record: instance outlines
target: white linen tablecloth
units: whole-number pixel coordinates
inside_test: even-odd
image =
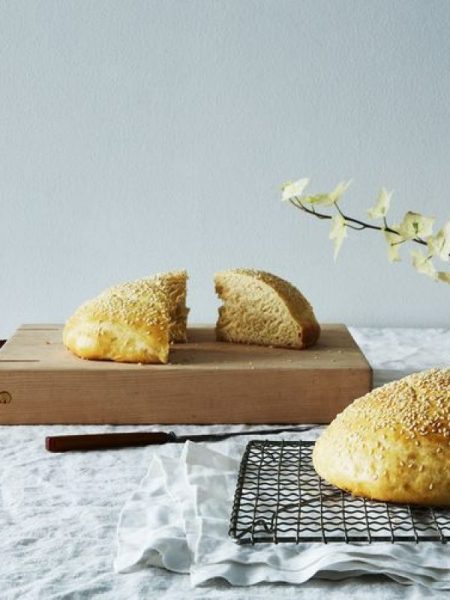
[[[180,598],[265,598],[271,595],[278,599],[297,598],[319,599],[332,592],[334,598],[362,597],[367,598],[442,598],[442,592],[432,593],[419,586],[406,587],[378,576],[353,577],[339,582],[312,580],[298,586],[279,584],[265,584],[236,589],[220,579],[203,587],[192,589],[188,575],[174,575],[162,568],[152,568],[124,575],[114,574],[113,565],[117,521],[123,505],[142,480],[157,449],[151,447],[92,453],[50,454],[44,450],[44,436],[60,433],[161,429],[157,426],[124,427],[102,426],[2,426],[0,432],[0,598],[5,600],[98,598],[107,600],[164,598],[176,600]],[[375,383],[379,384],[413,371],[434,366],[450,365],[450,331],[441,329],[352,329],[353,333],[375,370]],[[193,426],[169,427],[177,432],[217,431],[243,429],[218,425],[205,427]],[[249,438],[238,438],[243,450]]]
[[[145,478],[124,506],[118,526],[118,547],[115,568],[120,572],[127,573],[156,566],[162,566],[177,573],[189,573],[193,586],[209,584],[219,577],[236,586],[250,586],[256,583],[278,582],[302,584],[314,577],[336,581],[360,574],[385,574],[395,581],[407,585],[418,583],[429,590],[450,594],[450,553],[447,547],[439,542],[412,544],[373,543],[369,544],[322,543],[237,545],[228,537],[230,515],[242,451],[242,444],[232,439],[214,445],[188,442],[182,446],[163,447],[153,458]],[[285,441],[309,440],[317,438],[318,430],[282,435]]]

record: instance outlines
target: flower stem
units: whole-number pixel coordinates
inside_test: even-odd
[[[364,222],[360,220],[348,216],[343,213],[340,208],[336,205],[337,210],[346,221],[346,226],[357,230],[370,229],[378,231],[384,231],[398,235],[400,235],[399,232],[388,226],[385,218],[383,227]],[[307,213],[320,219],[324,219],[328,220],[332,219],[332,215],[317,212],[315,209],[310,209],[301,202],[299,198],[292,198],[288,201],[295,207]],[[427,245],[426,241],[417,237],[412,239],[415,243],[422,245]]]

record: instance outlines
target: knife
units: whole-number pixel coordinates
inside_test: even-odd
[[[149,445],[159,445],[169,443],[183,443],[187,441],[198,442],[212,442],[224,440],[232,437],[258,435],[273,435],[286,432],[302,432],[310,430],[313,426],[299,427],[255,430],[251,431],[230,432],[207,434],[177,435],[173,432],[129,432],[71,435],[49,436],[45,437],[45,447],[47,451],[58,453],[72,451],[104,450]]]

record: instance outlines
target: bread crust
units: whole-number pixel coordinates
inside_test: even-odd
[[[68,320],[63,331],[63,342],[68,349],[81,358],[99,360],[111,360],[119,362],[152,363],[167,363],[169,354],[169,339],[170,321],[166,293],[150,279],[131,282],[109,288],[96,297],[80,306]]]
[[[355,495],[383,501],[423,505],[450,506],[450,369],[442,370],[433,369],[406,377],[377,389],[355,401],[341,413],[335,419],[317,440],[313,453],[313,464],[318,474],[329,482]]]
[[[234,335],[229,326],[229,321],[226,314],[226,301],[224,291],[226,281],[232,276],[236,276],[260,282],[269,287],[278,297],[279,302],[285,306],[296,328],[295,341],[290,340],[285,343],[274,341],[271,345],[278,347],[282,347],[302,349],[312,346],[317,342],[321,331],[320,326],[314,314],[312,306],[301,292],[291,284],[277,276],[267,272],[251,269],[240,268],[221,272],[215,274],[215,288],[218,295],[224,302],[224,306],[219,308],[219,316],[216,326],[216,338],[221,341],[241,342],[248,343]]]

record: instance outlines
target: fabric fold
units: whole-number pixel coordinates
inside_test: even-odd
[[[221,443],[221,450],[206,445],[187,442],[176,457],[164,455],[164,450],[153,458],[146,476],[123,509],[118,526],[118,544],[115,568],[117,572],[127,572],[152,566],[159,566],[180,573],[190,573],[192,586],[199,586],[219,577],[234,586],[247,586],[263,582],[285,582],[291,584],[300,584],[314,577],[336,580],[358,575],[383,574],[402,584],[418,584],[436,590],[450,590],[450,561],[445,546],[439,543],[404,544],[376,543],[365,545],[355,545],[340,543],[278,544],[237,545],[228,535],[229,520],[241,454],[245,443],[230,440]]]

